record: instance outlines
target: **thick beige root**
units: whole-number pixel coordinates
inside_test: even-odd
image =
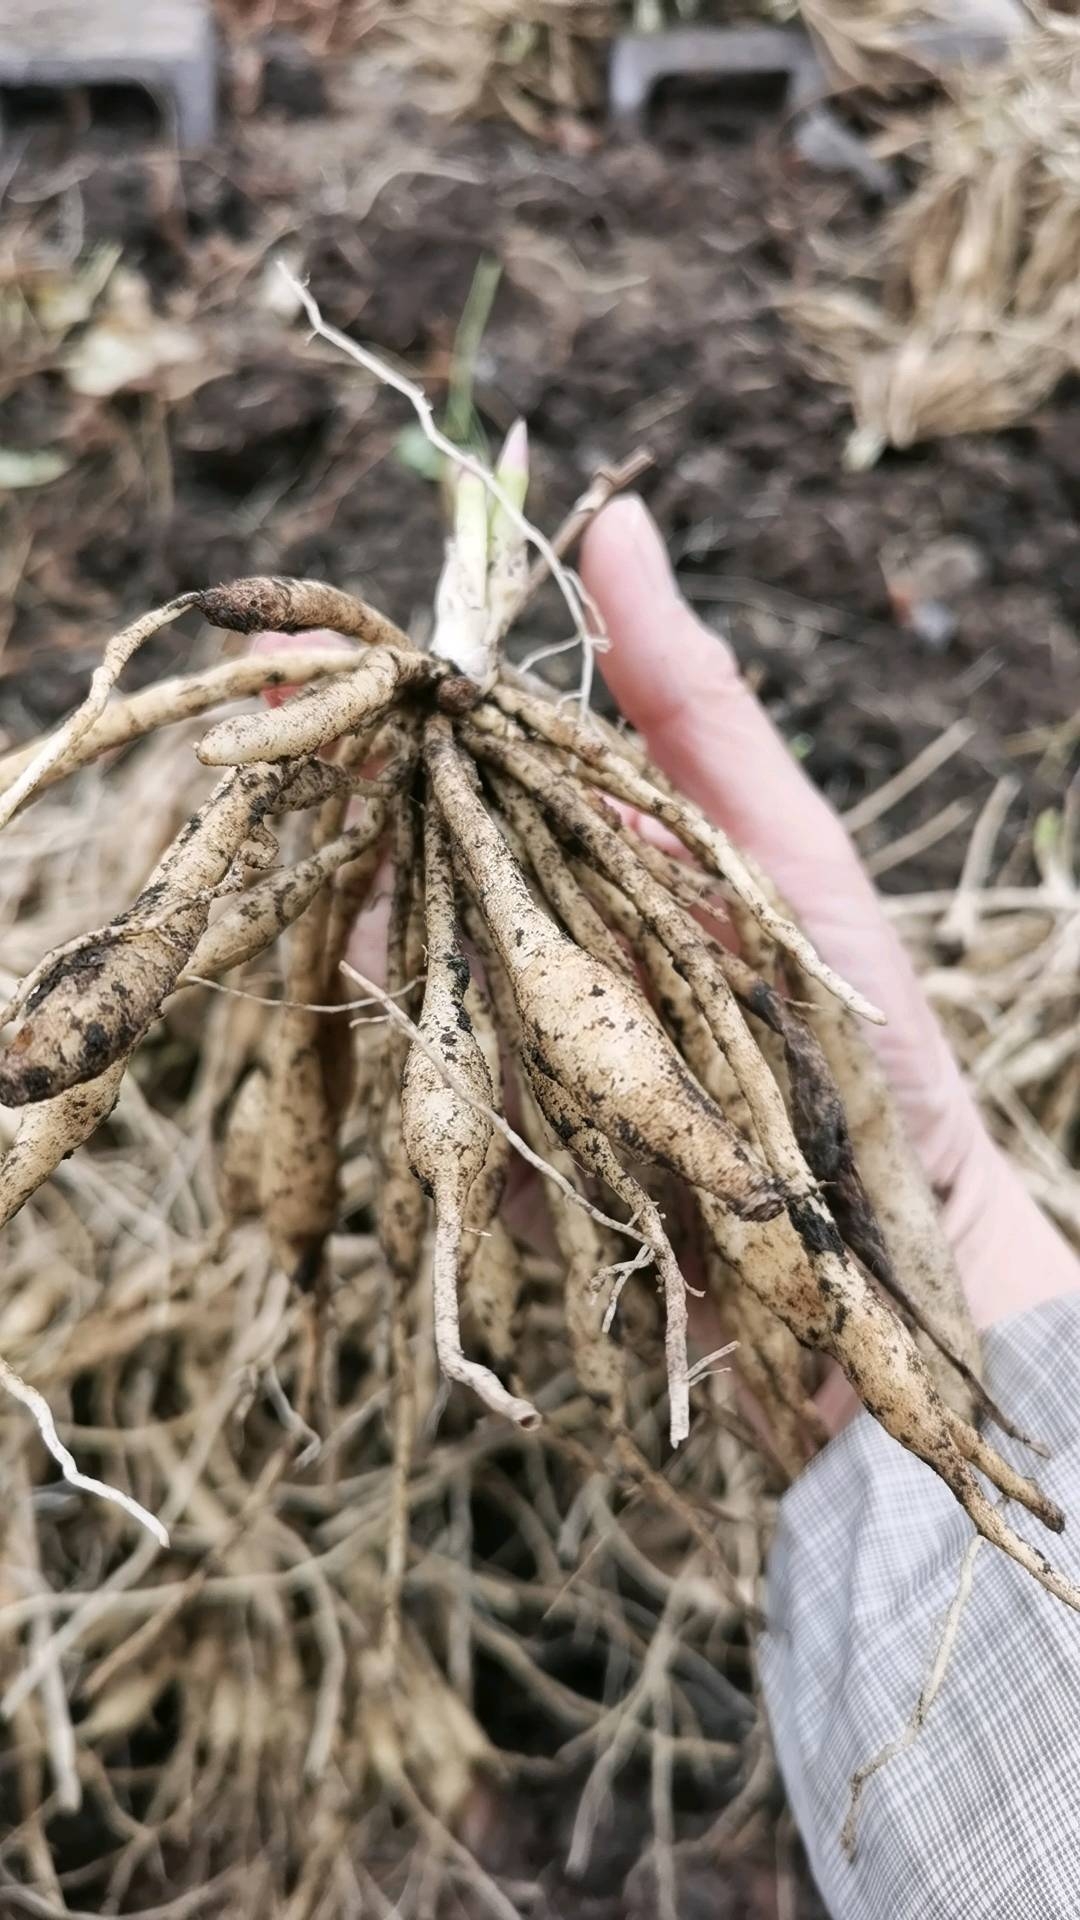
[[[110,702],[84,735],[36,781],[36,791],[41,791],[98,758],[162,728],[195,718],[212,708],[274,688],[302,684],[349,670],[355,663],[353,655],[343,649],[315,646],[285,648],[223,663],[209,669],[161,681],[127,697]],[[37,742],[0,757],[0,794],[5,794],[40,751]]]
[[[256,1065],[249,1071],[236,1092],[225,1120],[218,1188],[222,1206],[229,1220],[234,1221],[256,1216],[260,1209],[261,1170],[268,1115],[268,1077],[264,1066]]]
[[[229,766],[269,760],[280,761],[314,753],[346,734],[371,728],[388,714],[406,688],[436,678],[437,668],[426,656],[381,646],[364,655],[353,671],[338,676],[329,686],[311,685],[279,708],[224,720],[207,732],[195,751],[206,766]]]
[[[668,827],[713,872],[723,879],[778,945],[798,959],[807,971],[852,1011],[878,1025],[885,1020],[879,1009],[842,979],[817,954],[802,931],[773,905],[728,837],[691,803],[654,786],[624,755],[613,750],[591,726],[574,719],[550,703],[500,682],[492,692],[502,711],[520,719],[543,738],[579,757],[584,775],[614,797],[640,809]],[[477,723],[483,725],[483,709],[477,709]]]
[[[554,1183],[545,1190],[552,1230],[564,1274],[564,1312],[576,1377],[584,1391],[620,1428],[625,1418],[626,1378],[623,1356],[616,1337],[607,1331],[603,1299],[604,1251],[599,1228],[585,1208],[574,1204]],[[523,1135],[533,1150],[559,1172],[570,1188],[580,1192],[580,1176],[577,1164],[539,1112],[522,1057],[521,1024],[513,994],[482,917],[470,904],[466,909],[466,924],[472,942],[481,957],[499,1028],[510,1050],[509,1064]]]
[[[155,1019],[206,928],[212,899],[238,855],[256,848],[256,835],[295,777],[290,769],[255,765],[227,775],[160,862],[132,907],[106,928],[86,936],[48,958],[23,987],[26,1016],[0,1061],[0,1101],[11,1106],[47,1099],[101,1075],[116,1059],[126,1057]]]
[[[255,576],[232,581],[187,597],[213,626],[247,635],[260,632],[294,633],[324,628],[371,645],[386,645],[409,649],[411,644],[407,636],[383,615],[347,593],[318,581],[271,576]]]
[[[828,1436],[802,1381],[803,1349],[783,1321],[746,1285],[726,1260],[708,1221],[702,1216],[706,1286],[729,1337],[737,1343],[735,1364],[760,1411],[768,1437],[766,1444],[789,1478],[794,1478],[811,1454]],[[583,882],[633,947],[665,1027],[698,1080],[738,1126],[750,1145],[760,1147],[750,1108],[697,1003],[662,942],[657,939],[623,893],[594,869],[582,868]]]
[[[259,1181],[260,1210],[278,1262],[303,1291],[313,1290],[320,1276],[325,1243],[335,1224],[339,1204],[338,1141],[340,1106],[325,1047],[348,1047],[348,1036],[340,1027],[332,1036],[325,1033],[326,1015],[311,1008],[324,1005],[329,986],[325,966],[325,941],[329,899],[324,889],[302,915],[287,937],[284,982],[286,1003],[275,1015],[267,1088],[267,1119]]]
[[[564,851],[548,827],[539,809],[513,780],[494,778],[492,783],[498,805],[513,836],[515,847],[532,868],[538,884],[551,909],[573,941],[615,973],[634,979],[633,964],[625,947],[607,925],[570,869]]]
[[[536,1100],[557,1137],[629,1207],[634,1226],[641,1233],[653,1257],[663,1288],[665,1358],[670,1400],[669,1421],[671,1444],[677,1447],[690,1433],[687,1288],[658,1209],[643,1187],[623,1168],[608,1139],[562,1088],[541,1072],[530,1072],[530,1083]]]
[[[1080,1590],[1009,1526],[973,1476],[967,1455],[977,1446],[979,1465],[996,1487],[1023,1502],[1051,1530],[1061,1532],[1064,1522],[1060,1510],[1030,1482],[1024,1481],[940,1402],[923,1360],[909,1334],[851,1265],[838,1256],[838,1235],[826,1273],[815,1272],[801,1236],[786,1219],[760,1224],[734,1219],[707,1196],[701,1201],[727,1257],[743,1278],[805,1343],[830,1354],[842,1368],[862,1402],[891,1436],[934,1469],[950,1488],[981,1534],[999,1546],[1052,1592],[1080,1612]],[[963,1448],[956,1436],[964,1428]]]
[[[828,1437],[824,1425],[801,1380],[802,1349],[784,1323],[729,1269],[712,1240],[704,1253],[710,1297],[716,1302],[725,1334],[737,1344],[734,1360],[740,1374],[760,1410],[766,1428],[765,1446],[780,1464],[789,1480],[793,1480]]]
[[[117,1061],[97,1078],[27,1108],[21,1113],[14,1139],[0,1162],[0,1227],[4,1226],[62,1162],[88,1139],[113,1110],[127,1064],[126,1057]]]
[[[103,711],[111,691],[124,667],[145,641],[195,604],[197,595],[185,594],[142,616],[111,639],[105,648],[101,664],[94,671],[87,696],[80,706],[56,732],[39,745],[0,799],[0,830],[78,748]]]
[[[201,938],[176,984],[181,988],[192,981],[213,980],[262,954],[299,919],[334,875],[368,851],[380,837],[385,824],[385,807],[379,799],[366,803],[363,819],[305,858],[255,884],[217,918]]]
[[[516,1246],[499,1216],[512,1150],[502,1131],[493,1127],[483,1166],[472,1184],[467,1201],[459,1265],[462,1287],[470,1315],[483,1338],[491,1358],[503,1369],[513,1364],[523,1277]],[[488,993],[473,978],[466,993],[465,1007],[488,1070],[497,1110],[505,1111],[505,1093],[498,1033]]]
[[[800,975],[792,981],[794,992],[814,1003],[814,1027],[841,1093],[862,1179],[873,1204],[888,1255],[889,1275],[875,1274],[887,1286],[894,1275],[902,1288],[900,1304],[910,1303],[922,1324],[948,1350],[978,1375],[981,1359],[978,1334],[971,1317],[952,1250],[942,1228],[937,1203],[916,1156],[880,1064],[852,1021],[817,995],[814,984]],[[970,1385],[957,1379],[954,1367],[928,1355],[950,1404],[966,1415],[973,1399]]]
[[[467,874],[510,980],[519,1010],[530,1071],[543,1073],[570,1093],[587,1115],[622,1149],[654,1161],[728,1200],[732,1207],[751,1216],[771,1217],[783,1203],[777,1184],[752,1160],[732,1127],[688,1073],[679,1056],[655,1024],[638,991],[622,974],[616,975],[572,943],[533,900],[519,867],[484,807],[448,730],[430,733],[425,750],[430,779],[448,827],[456,858]]]
[[[427,974],[419,1030],[427,1049],[414,1043],[406,1064],[401,1100],[402,1129],[409,1162],[418,1180],[434,1200],[436,1216],[433,1273],[436,1350],[444,1375],[469,1387],[493,1410],[523,1427],[537,1426],[540,1417],[532,1404],[509,1392],[490,1369],[464,1355],[461,1343],[458,1296],[458,1258],[470,1191],[485,1165],[493,1126],[486,1117],[494,1099],[491,1078],[465,1005],[470,969],[458,943],[453,874],[445,831],[437,806],[429,799],[425,816],[424,849]],[[445,1060],[472,1097],[466,1103],[439,1069],[437,1060]]]

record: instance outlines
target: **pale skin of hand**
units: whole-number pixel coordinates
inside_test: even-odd
[[[581,575],[602,616],[612,644],[601,660],[604,677],[623,715],[644,737],[650,754],[686,794],[760,862],[787,898],[824,959],[886,1013],[887,1025],[866,1030],[877,1049],[928,1177],[943,1201],[943,1217],[975,1324],[981,1329],[1080,1287],[1080,1262],[1039,1209],[988,1134],[898,939],[837,815],[810,783],[743,679],[727,644],[701,624],[680,595],[658,530],[640,499],[629,497],[612,502],[594,521],[583,543]],[[357,925],[352,959],[369,977],[380,975],[387,908],[386,893]],[[837,1370],[819,1394],[819,1406],[828,1429],[837,1431],[858,1408],[854,1395]],[[283,636],[266,634],[254,641],[256,649],[279,645]]]

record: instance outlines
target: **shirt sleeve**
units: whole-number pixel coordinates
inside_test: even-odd
[[[854,1861],[840,1843],[854,1772],[903,1731],[927,1679],[972,1535],[972,1525],[942,1483],[863,1413],[825,1449],[784,1497],[769,1567],[768,1628],[762,1643],[762,1681],[779,1762],[815,1878],[833,1920],[1072,1920],[1080,1916],[1080,1618],[991,1545],[981,1544],[945,1677],[916,1740],[868,1780],[859,1807]],[[1014,1527],[1080,1582],[1080,1295],[1054,1300],[1004,1323],[985,1339],[986,1384],[1011,1417],[1052,1451],[1047,1462],[993,1432],[1002,1454],[1039,1480],[1067,1513],[1067,1532],[1056,1538],[1013,1502],[1005,1510]]]

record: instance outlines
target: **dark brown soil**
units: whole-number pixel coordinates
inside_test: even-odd
[[[420,117],[404,81],[369,61],[325,75],[337,110],[313,120],[312,80],[230,129],[220,151],[176,166],[152,146],[117,153],[106,128],[82,138],[48,125],[33,134],[7,188],[7,220],[23,270],[68,251],[75,198],[84,249],[112,240],[148,282],[155,308],[190,327],[200,342],[199,365],[100,401],[72,396],[59,370],[64,351],[35,339],[9,355],[0,393],[0,446],[58,446],[75,464],[50,487],[10,495],[2,514],[14,571],[1,717],[16,732],[63,709],[113,621],[178,589],[234,573],[269,569],[321,575],[365,591],[405,622],[425,607],[441,550],[437,493],[401,459],[402,404],[305,341],[268,303],[276,247],[308,274],[328,318],[424,371],[436,396],[444,389],[457,325],[480,259],[497,258],[503,273],[475,369],[475,405],[491,439],[521,411],[531,422],[537,513],[552,523],[601,460],[648,443],[657,462],[644,487],[677,555],[687,592],[731,637],[811,771],[845,806],[963,713],[978,723],[976,739],[888,823],[899,832],[957,795],[977,800],[1019,731],[1059,724],[1080,701],[1079,391],[1067,391],[1021,429],[889,455],[868,475],[844,472],[845,401],[813,379],[778,302],[808,270],[822,234],[856,235],[875,214],[854,189],[793,162],[775,118],[710,114],[707,98],[669,109],[650,140],[602,144],[582,157],[534,147],[504,127],[452,127]],[[949,606],[955,630],[943,646],[901,628],[893,614],[884,574],[946,536],[962,540],[980,579]],[[893,884],[922,884],[954,874],[962,842],[955,834],[896,874]],[[1050,803],[1060,789],[1062,765],[1022,759],[1031,807]],[[277,37],[267,71],[275,86],[291,64]],[[558,631],[554,605],[534,622]]]

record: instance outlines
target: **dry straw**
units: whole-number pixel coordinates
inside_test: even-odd
[[[824,374],[849,388],[857,423],[848,454],[854,464],[868,464],[887,445],[903,447],[936,435],[1001,428],[1027,416],[1080,361],[1080,282],[1075,269],[1080,236],[1080,25],[1056,14],[1029,24],[1000,62],[961,64],[948,74],[948,91],[917,136],[918,183],[909,198],[886,217],[870,256],[856,261],[846,284],[821,284],[797,295],[791,306]]]

